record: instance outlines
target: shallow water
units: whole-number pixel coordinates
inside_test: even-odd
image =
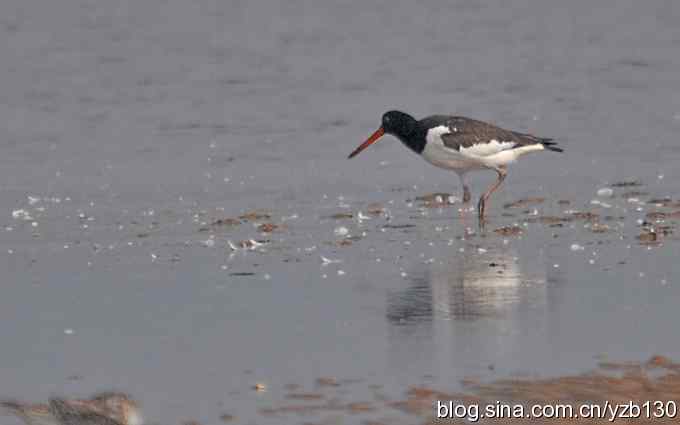
[[[592,368],[596,357],[641,360],[655,353],[680,358],[676,321],[680,291],[677,238],[669,235],[660,246],[640,245],[638,219],[659,208],[644,202],[654,198],[678,198],[680,107],[680,8],[672,1],[516,1],[444,2],[374,1],[326,2],[202,1],[152,0],[137,2],[7,0],[0,5],[0,117],[0,266],[3,295],[0,299],[0,395],[37,401],[54,393],[79,394],[113,387],[134,393],[151,422],[174,423],[186,418],[214,424],[225,411],[242,423],[300,423],[298,415],[263,417],[257,411],[283,402],[286,383],[313,388],[316,378],[360,379],[396,396],[418,382],[455,390],[460,378],[573,373]],[[460,220],[456,206],[426,208],[414,198],[429,192],[459,193],[457,176],[433,168],[389,138],[349,162],[345,156],[377,127],[382,111],[398,107],[417,115],[451,112],[558,139],[566,154],[539,153],[512,167],[504,187],[491,199],[488,235],[466,235],[466,228],[476,229],[473,213]],[[599,212],[610,231],[594,234],[588,221],[573,220],[556,227],[526,219],[568,215],[568,210]],[[599,188],[631,179],[643,182],[639,187],[617,188],[604,206],[590,203]],[[272,216],[224,226],[210,223],[257,209]],[[545,202],[514,209],[502,205],[527,197],[545,197]],[[517,223],[523,228],[522,236],[499,236],[493,229]],[[233,251],[230,246],[247,239],[265,241],[258,249]],[[477,194],[494,176],[482,173],[471,178]],[[348,402],[371,396],[359,389],[338,395]],[[270,222],[285,226],[271,233],[258,232],[257,225]],[[353,212],[352,219],[329,218],[338,212]],[[258,381],[267,384],[266,393],[251,390]],[[371,216],[372,202],[386,210]]]

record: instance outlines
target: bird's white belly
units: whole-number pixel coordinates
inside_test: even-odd
[[[446,147],[438,137],[434,140],[430,140],[426,145],[422,153],[423,158],[430,163],[438,167],[451,170],[459,171],[463,171],[486,168],[486,165],[479,159],[464,155],[453,149]]]

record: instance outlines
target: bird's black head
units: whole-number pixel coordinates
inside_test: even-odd
[[[386,133],[396,136],[401,139],[408,136],[415,130],[417,121],[410,115],[400,111],[395,110],[391,110],[382,115],[382,127]]]
[[[350,154],[348,158],[352,158],[379,139],[385,134],[390,134],[398,138],[413,150],[419,151],[412,146],[412,136],[417,128],[417,122],[415,118],[403,112],[392,110],[383,114],[381,126],[363,143]]]

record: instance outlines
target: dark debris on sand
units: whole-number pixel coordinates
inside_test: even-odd
[[[545,202],[545,198],[539,197],[534,197],[530,198],[521,199],[510,203],[503,204],[503,208],[507,209],[516,208],[520,208],[532,205],[536,205],[541,204]]]
[[[323,218],[328,218],[337,220],[348,219],[352,219],[355,215],[351,212],[339,212]]]
[[[634,187],[638,187],[643,185],[641,181],[639,180],[631,180],[629,181],[623,181],[612,183],[610,186],[614,188],[623,188]]]
[[[538,223],[550,225],[563,223],[572,221],[571,217],[548,216],[541,216],[537,217],[532,217],[525,220],[530,223]]]
[[[222,422],[226,423],[234,421],[237,418],[233,415],[229,414],[222,414],[219,418]]]
[[[521,234],[522,234],[522,229],[518,226],[507,226],[499,228],[498,228],[494,230],[494,232],[502,236],[517,236]]]
[[[571,217],[576,220],[585,220],[583,221],[593,222],[599,220],[599,214],[588,211],[584,211],[586,212],[575,212],[571,214]]]
[[[669,212],[659,211],[652,211],[647,213],[645,217],[648,220],[665,220],[667,219],[680,220],[680,210],[676,211]]]
[[[442,192],[436,192],[434,193],[429,193],[415,198],[415,201],[422,203],[422,206],[426,208],[438,208],[447,207],[455,204],[456,203],[451,201],[452,195],[448,193]]]
[[[279,229],[280,226],[273,223],[264,223],[260,225],[257,228],[258,231],[264,233],[270,233],[278,229]]]
[[[241,220],[248,221],[267,220],[271,218],[271,216],[269,213],[257,210],[253,210],[253,211],[248,212],[241,215],[239,217]]]
[[[465,423],[438,420],[431,417],[432,413],[431,406],[438,400],[451,400],[460,403],[492,404],[501,399],[506,403],[517,403],[525,405],[558,403],[573,405],[576,412],[582,403],[591,403],[603,406],[605,402],[618,404],[632,401],[640,405],[647,401],[664,400],[680,401],[680,365],[663,356],[654,356],[644,363],[626,362],[622,363],[610,362],[600,364],[598,370],[580,375],[540,379],[513,378],[500,380],[486,384],[475,384],[466,386],[465,394],[457,393],[448,394],[421,387],[413,387],[408,394],[408,398],[395,407],[405,408],[411,413],[431,416],[422,425]],[[569,418],[533,419],[512,419],[512,424],[568,424],[572,423],[593,425],[603,423],[602,419]],[[624,423],[649,424],[678,424],[678,417],[648,418],[642,415],[633,422]],[[505,423],[508,419],[495,421],[481,421],[478,423]]]
[[[239,219],[227,217],[228,218],[221,218],[214,220],[207,226],[203,226],[199,228],[199,232],[204,232],[208,231],[213,230],[220,227],[232,227],[240,225],[243,222]]]

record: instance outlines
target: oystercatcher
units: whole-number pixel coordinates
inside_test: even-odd
[[[369,138],[352,152],[348,158],[352,158],[386,134],[393,135],[409,148],[437,167],[455,171],[459,176],[463,189],[463,202],[468,203],[471,198],[469,188],[465,179],[465,173],[472,170],[490,169],[496,171],[498,177],[495,183],[480,197],[477,209],[480,222],[484,220],[486,202],[492,193],[501,185],[507,174],[507,165],[513,162],[526,153],[545,150],[563,152],[550,138],[542,138],[527,134],[503,129],[488,123],[460,116],[434,115],[418,120],[404,112],[393,110],[382,115],[382,124]]]

